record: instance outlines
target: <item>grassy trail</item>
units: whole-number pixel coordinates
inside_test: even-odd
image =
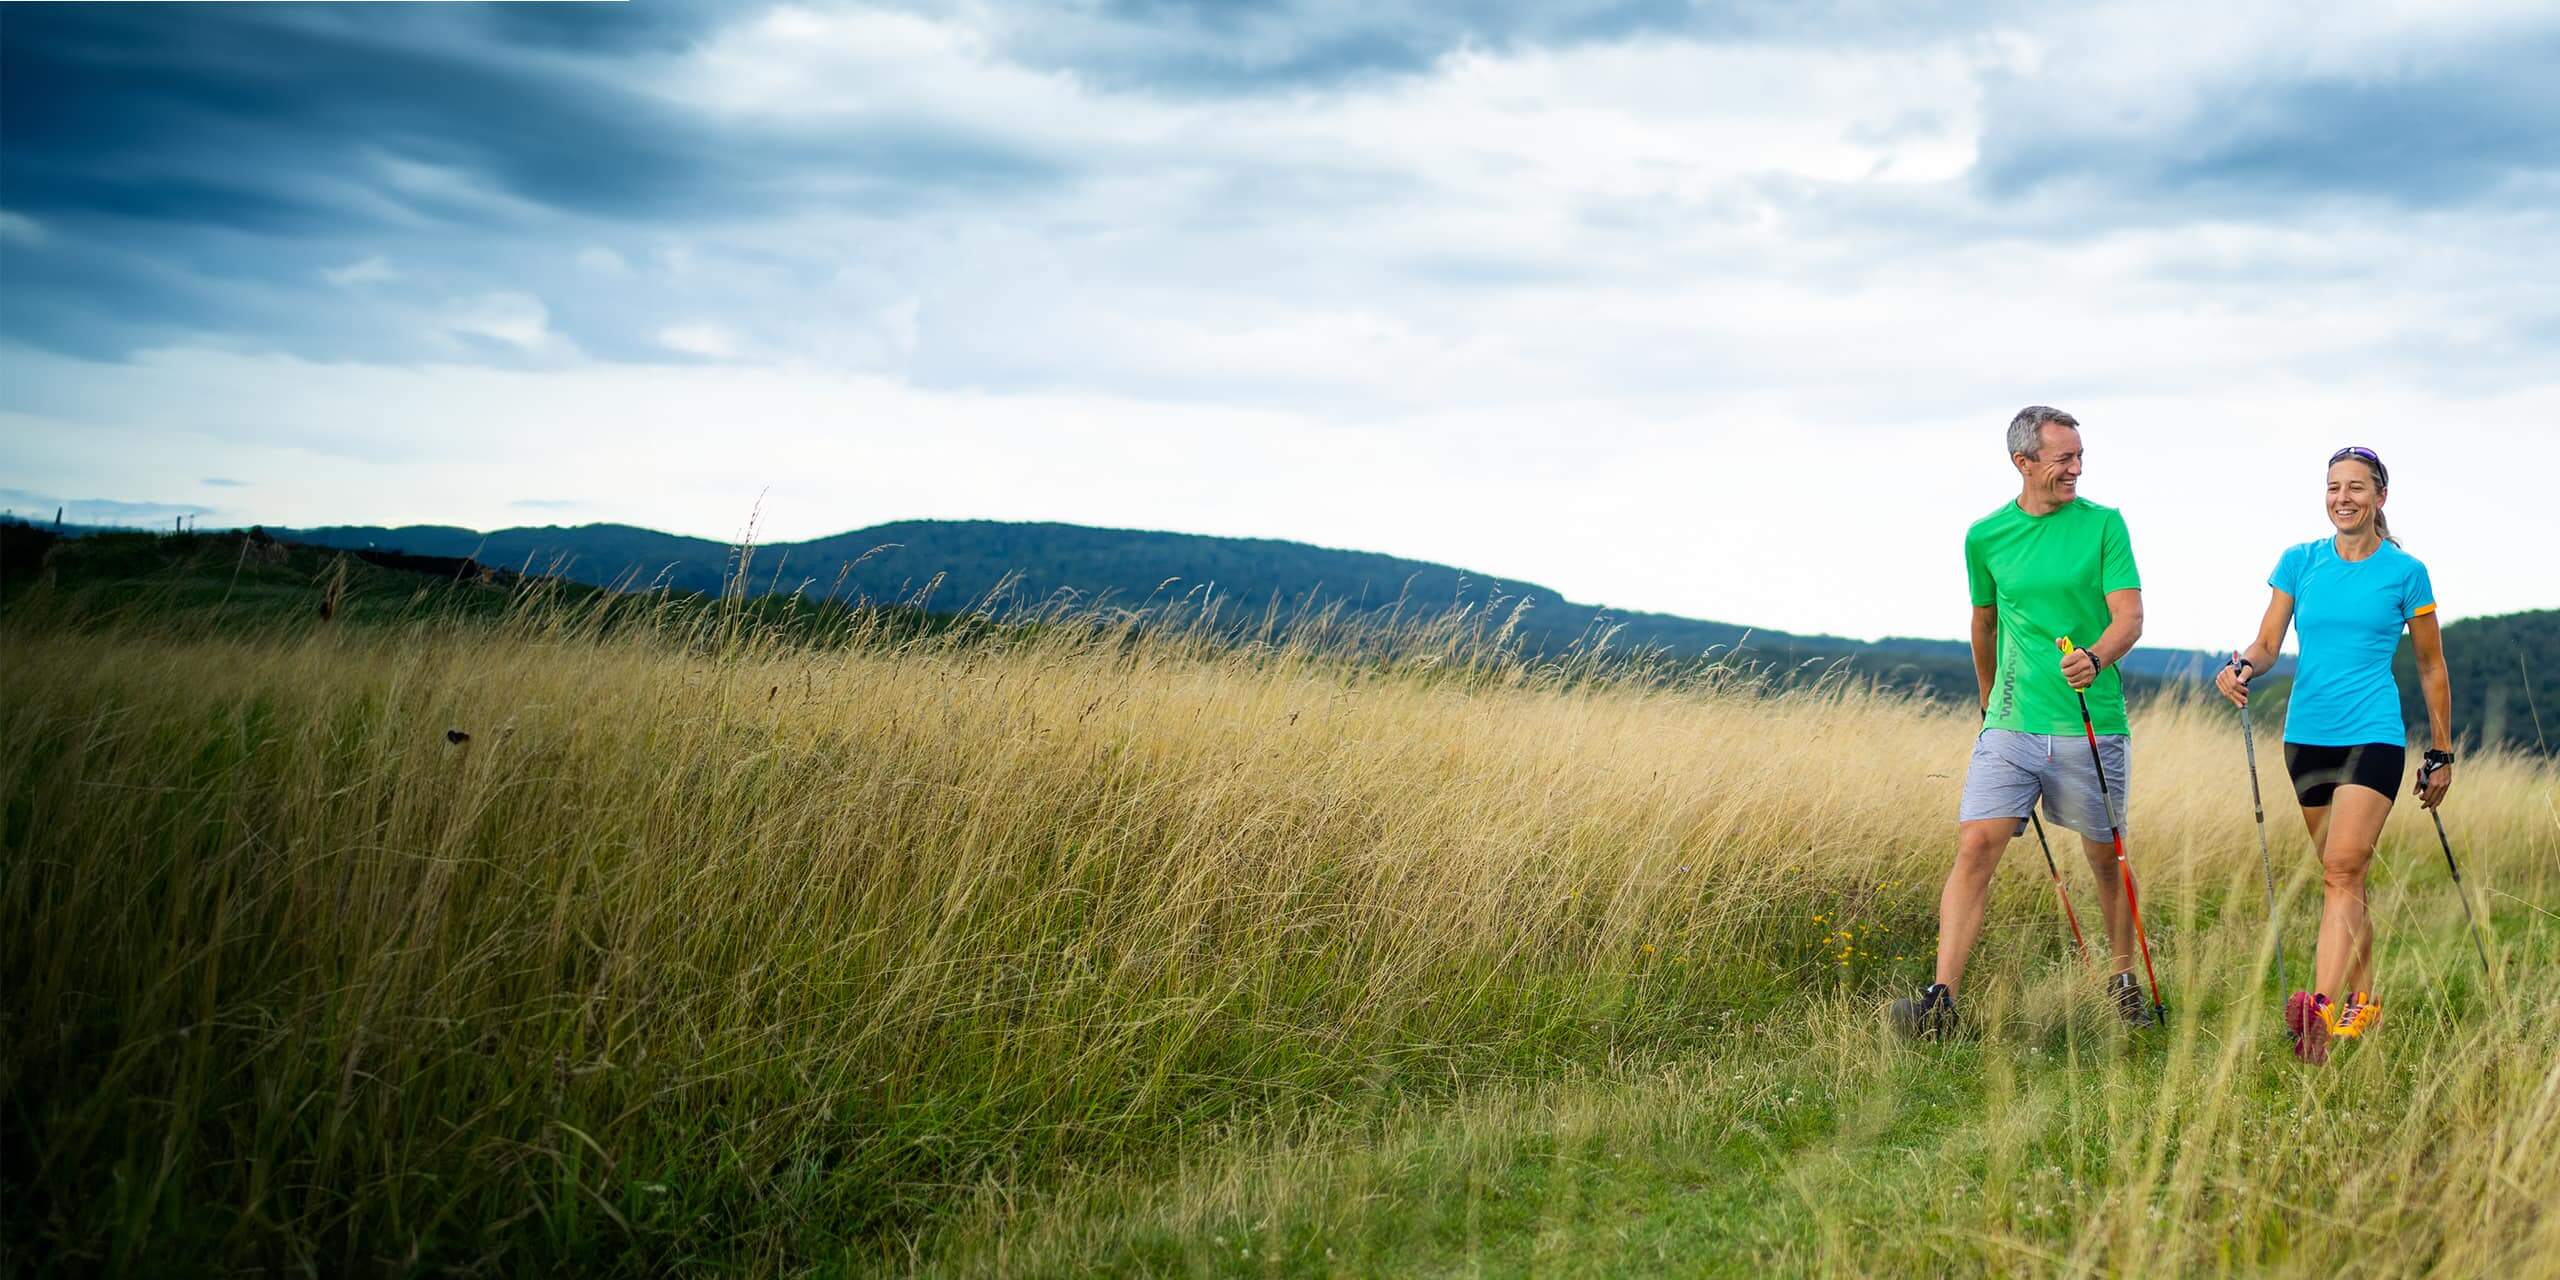
[[[2413,953],[2391,971],[2430,979],[2371,1043],[2343,1048],[2325,1072],[2292,1064],[2266,998],[2241,1005],[2192,966],[2179,977],[2189,1002],[2166,1034],[2127,1037],[2073,992],[2076,973],[2050,969],[2025,992],[1989,983],[1990,1030],[1952,1045],[1913,1047],[1882,1033],[1868,1000],[1809,1001],[1799,1021],[1752,1028],[1678,1066],[1634,1079],[1575,1081],[1467,1100],[1349,1135],[1274,1143],[1147,1183],[1100,1181],[1020,1213],[993,1209],[958,1225],[929,1274],[1521,1275],[1730,1274],[2549,1274],[2555,1239],[2539,1145],[2560,1136],[2560,1062],[2498,1047],[2548,1032],[2547,1008],[2528,1032],[2479,988],[2458,920],[2397,944]],[[2481,1147],[2450,1148],[2439,1139],[2490,1111],[2517,1122]],[[2552,930],[2506,961],[2538,971],[2554,961]],[[2246,943],[2213,959],[2246,973]]]

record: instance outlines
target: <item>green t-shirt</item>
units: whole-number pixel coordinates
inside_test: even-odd
[[[2079,700],[2058,670],[2062,655],[2054,640],[2066,636],[2081,648],[2099,639],[2110,622],[2106,594],[2141,586],[2125,523],[2118,510],[2079,498],[2043,517],[2029,515],[2013,500],[1967,529],[1965,552],[1972,604],[1976,607],[1998,606],[1997,668],[1985,720],[1986,727],[2040,734],[2082,733]],[[2129,732],[2119,672],[2110,665],[2087,690],[2088,711],[2098,734]]]

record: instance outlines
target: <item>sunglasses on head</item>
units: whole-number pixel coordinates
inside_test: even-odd
[[[2348,446],[2339,450],[2330,457],[2329,466],[2352,457],[2367,463],[2374,469],[2378,484],[2387,486],[2387,468],[2374,450],[2360,446]]]

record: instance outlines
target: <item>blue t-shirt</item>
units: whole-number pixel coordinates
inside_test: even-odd
[[[2408,737],[2390,664],[2405,624],[2436,609],[2428,572],[2422,562],[2386,540],[2365,560],[2350,562],[2339,558],[2330,537],[2287,548],[2271,574],[2268,585],[2294,598],[2294,627],[2300,638],[2300,654],[2283,736],[2286,743],[2335,747],[2379,743],[2405,747]]]

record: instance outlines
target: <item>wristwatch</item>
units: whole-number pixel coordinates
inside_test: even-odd
[[[2430,765],[2437,765],[2448,766],[2454,764],[2457,757],[2453,751],[2429,749],[2423,753],[2423,760]]]

